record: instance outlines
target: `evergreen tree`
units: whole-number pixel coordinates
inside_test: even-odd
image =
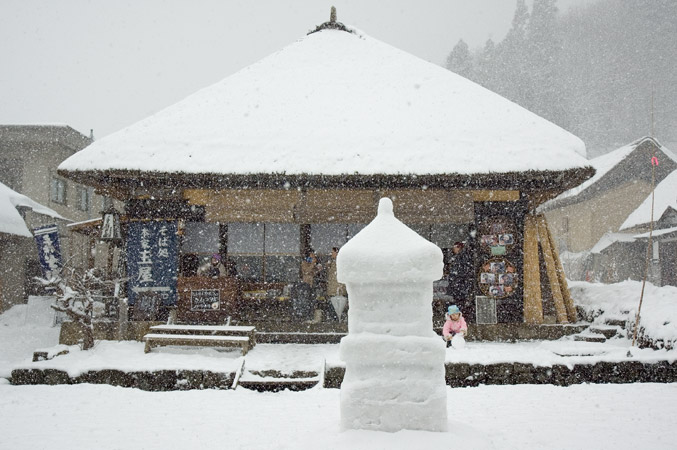
[[[467,43],[461,38],[457,44],[456,44],[447,58],[446,64],[446,68],[466,78],[471,78],[473,74],[473,62]]]
[[[562,96],[558,85],[557,68],[561,54],[561,44],[558,32],[556,0],[534,0],[533,8],[527,29],[527,66],[530,89],[526,94],[526,98],[521,99],[523,106],[547,119],[561,124],[565,122]]]
[[[488,39],[482,51],[476,55],[475,79],[473,81],[491,90],[496,91],[497,86],[496,71],[495,67],[496,59],[496,46],[492,39]]]
[[[529,12],[524,0],[517,0],[515,12],[511,27],[503,41],[500,42],[496,49],[492,66],[495,72],[493,77],[495,81],[494,91],[519,104],[523,104],[526,100],[528,90],[526,72],[526,58],[527,54],[526,43],[527,28],[529,21]]]
[[[677,72],[674,68],[677,55],[677,0],[599,0],[582,5],[563,16],[558,16],[555,0],[534,0],[532,14],[528,11],[525,0],[516,0],[515,12],[510,30],[501,42],[488,41],[484,48],[471,53],[463,40],[459,41],[447,60],[448,68],[492,90],[581,137],[588,147],[589,155],[595,156],[651,133],[665,144],[677,143]],[[652,92],[653,96],[653,123],[652,118]]]

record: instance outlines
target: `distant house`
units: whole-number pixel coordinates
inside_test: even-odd
[[[57,173],[57,166],[63,161],[92,143],[92,137],[86,136],[66,125],[0,125],[0,181],[13,190],[26,196],[55,212],[62,220],[53,221],[58,227],[63,259],[73,266],[80,267],[106,266],[108,257],[106,247],[98,244],[95,236],[72,232],[67,225],[100,218],[101,212],[112,200],[96,194],[93,188],[67,179]],[[36,288],[29,280],[41,273],[37,258],[28,258],[21,270],[26,276],[24,292],[30,293]]]
[[[649,230],[652,179],[652,158],[656,158],[659,165],[653,166],[658,203],[655,209],[655,229],[665,229],[675,225],[675,210],[670,205],[677,187],[673,181],[677,167],[677,156],[653,138],[644,137],[628,145],[591,160],[590,164],[597,169],[595,176],[573,189],[539,207],[545,213],[558,245],[570,279],[591,279],[607,282],[643,278],[646,258],[646,242],[641,243],[641,234]],[[653,277],[654,281],[661,283],[660,278]]]
[[[30,229],[41,225],[56,224],[62,225],[67,221],[55,211],[40,204],[0,183],[0,313],[15,304],[23,302],[28,289],[33,266],[38,260],[38,252]]]
[[[152,116],[96,142],[59,165],[59,175],[109,193],[125,203],[130,316],[149,321],[177,308],[179,322],[223,322],[229,315],[244,322],[260,321],[304,323],[293,308],[294,290],[301,278],[300,263],[311,247],[323,261],[374,217],[380,196],[392,197],[397,217],[449,254],[455,241],[464,241],[471,258],[471,293],[457,300],[469,320],[536,323],[576,321],[573,304],[562,299],[568,292],[556,269],[557,261],[544,221],[533,213],[538,205],[583,182],[595,172],[586,164],[584,142],[559,127],[460,76],[331,21],[282,50]],[[207,280],[196,275],[196,267],[216,252],[234,271],[223,280]],[[553,308],[544,307],[545,286],[558,297]],[[542,264],[548,264],[548,277],[539,277]],[[487,308],[483,317],[474,308],[481,303]],[[539,244],[548,258],[539,260]]]
[[[659,285],[672,285],[677,286],[677,169],[657,184],[653,197],[650,193],[639,207],[629,215],[625,222],[621,226],[621,232],[633,236],[634,241],[621,247],[629,249],[629,245],[643,251],[636,252],[642,259],[642,269],[648,256],[650,262],[648,275],[649,280]],[[633,278],[632,273],[628,273],[626,277]],[[649,238],[651,238],[651,246],[649,249]],[[651,221],[652,215],[654,220],[652,226]]]

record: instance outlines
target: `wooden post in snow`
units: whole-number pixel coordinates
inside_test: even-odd
[[[540,215],[536,218],[538,226],[539,241],[543,252],[547,275],[549,280],[558,323],[569,323],[568,317],[562,294],[552,249],[548,235],[547,225],[544,216]]]
[[[524,238],[524,322],[530,324],[542,324],[544,320],[543,313],[541,286],[539,263],[538,240],[538,235],[536,219],[533,215],[527,215],[525,219]]]
[[[553,236],[547,224],[545,217],[543,216],[543,221],[547,233],[547,237],[552,251],[557,275],[562,295],[568,318],[570,322],[577,322],[577,314],[573,300],[570,294],[565,276],[565,274]]]

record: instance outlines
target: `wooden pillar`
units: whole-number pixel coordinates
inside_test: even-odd
[[[545,265],[550,285],[557,318],[557,323],[569,323],[568,317],[562,294],[552,249],[548,235],[547,225],[543,215],[539,215],[536,219],[538,226],[539,241],[543,252]]]
[[[559,283],[568,318],[570,322],[577,322],[577,314],[575,306],[569,290],[564,271],[553,236],[548,226],[545,217],[543,217],[548,238],[552,251]]]
[[[524,234],[524,322],[530,324],[542,324],[544,320],[543,315],[542,299],[539,263],[538,240],[538,235],[536,218],[532,215],[528,215],[525,219]]]

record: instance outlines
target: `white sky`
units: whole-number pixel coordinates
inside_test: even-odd
[[[96,0],[1,0],[0,5],[0,54],[3,58],[0,79],[0,124],[64,123],[86,134],[93,128],[96,137],[100,138],[144,118],[288,45],[328,18],[331,5],[337,6],[339,21],[359,29],[371,36],[436,64],[441,64],[461,37],[472,47],[482,46],[489,37],[499,42],[509,28],[515,7],[515,0],[331,0],[324,2],[313,0],[118,0],[114,1]],[[596,0],[557,0],[561,11],[566,11],[570,6],[589,3]]]

